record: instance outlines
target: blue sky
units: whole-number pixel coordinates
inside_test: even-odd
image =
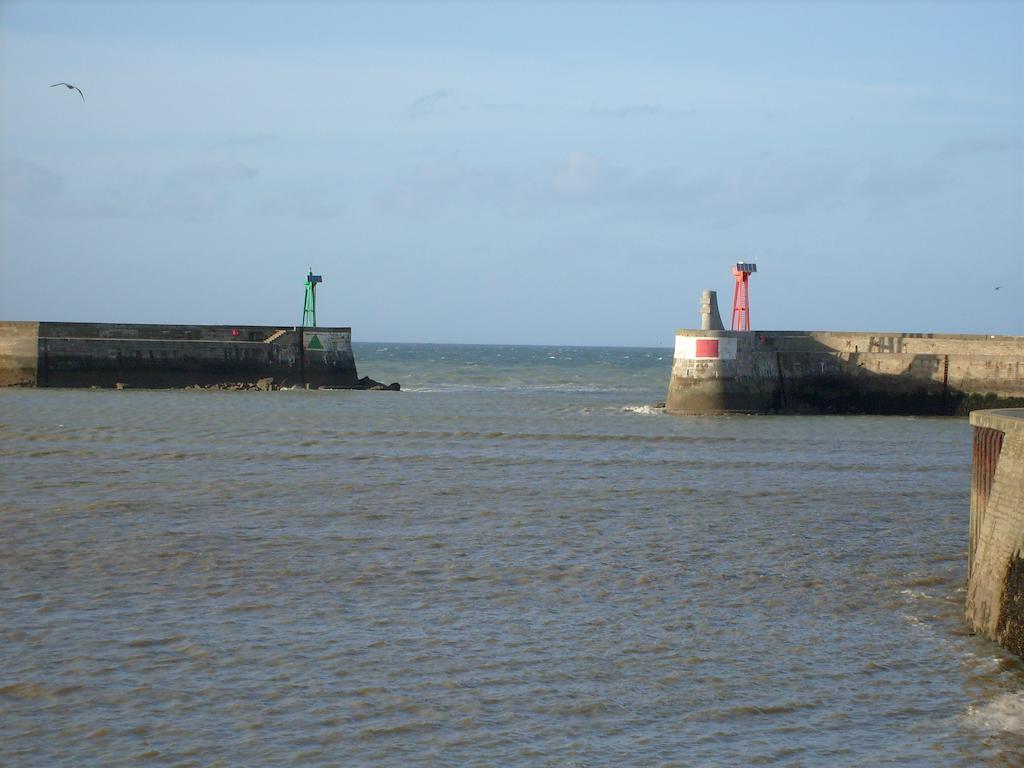
[[[296,325],[301,319],[302,282],[308,266],[324,275],[317,316],[322,325],[352,325],[355,340],[670,346],[674,329],[697,324],[701,289],[717,289],[725,316],[732,302],[731,263],[753,259],[760,267],[751,282],[752,324],[757,328],[1024,334],[1024,45],[1024,3],[878,3],[310,3],[60,4],[9,2],[0,5],[0,319]],[[48,85],[60,80],[80,86],[86,98]]]

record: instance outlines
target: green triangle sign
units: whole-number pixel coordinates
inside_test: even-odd
[[[311,339],[308,346],[311,349],[315,349],[322,350],[323,346],[319,339],[317,335],[314,334]]]

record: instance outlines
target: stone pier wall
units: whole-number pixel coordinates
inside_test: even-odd
[[[37,374],[38,354],[39,322],[22,322],[0,321],[0,386],[35,386]]]
[[[693,414],[744,412],[963,414],[978,408],[1024,406],[1024,337],[903,333],[887,332],[749,331],[679,330],[677,334],[666,408],[670,413]]]
[[[272,326],[210,326],[40,322],[36,323],[1,322],[0,327],[0,386],[77,387],[113,387],[119,384],[130,387],[158,388],[255,382],[268,377],[280,386],[353,387],[358,381],[349,328],[280,328]]]
[[[968,560],[969,577],[966,606],[966,620],[978,633],[995,641],[1024,657],[1024,408],[976,411],[969,416],[974,429],[974,454],[973,458]]]

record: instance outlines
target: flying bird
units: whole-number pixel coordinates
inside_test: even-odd
[[[80,89],[76,86],[69,84],[65,82],[60,82],[49,86],[52,87],[56,87],[62,85],[69,89],[73,90],[78,91],[84,103],[84,95]]]

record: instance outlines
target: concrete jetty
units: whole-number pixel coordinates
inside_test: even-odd
[[[118,387],[163,388],[257,382],[270,377],[277,386],[357,388],[359,384],[349,328],[203,325],[169,325],[0,321],[0,386],[57,387]]]
[[[845,413],[953,415],[980,408],[1024,406],[1024,337],[889,332],[767,331],[724,331],[705,329],[677,331],[666,410],[677,414],[754,413]]]
[[[974,432],[968,560],[969,576],[965,614],[967,622],[980,634],[999,643],[1016,654],[1024,656],[1024,408],[975,411],[969,416]]]
[[[747,280],[757,265],[740,261],[732,270],[737,282],[731,330],[724,330],[715,291],[702,291],[700,309],[700,330],[677,330],[666,408],[669,413],[686,414],[756,413],[834,413],[964,415],[975,409],[1024,406],[1024,336],[1007,336],[892,332],[762,331],[750,330]]]

